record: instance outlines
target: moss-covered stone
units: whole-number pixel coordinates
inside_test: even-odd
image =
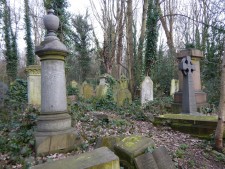
[[[133,135],[133,136],[126,137],[117,144],[114,149],[115,149],[115,153],[119,156],[121,164],[121,165],[130,169],[135,169],[134,158],[144,153],[147,148],[150,147],[154,147],[154,143],[152,139],[142,136],[137,135]]]
[[[107,137],[102,137],[98,138],[95,148],[106,147],[107,147],[111,150],[114,151],[114,146],[121,141],[124,137],[125,136],[105,136]]]
[[[212,134],[215,132],[217,124],[217,116],[197,116],[182,114],[164,114],[166,115],[161,115],[157,117],[155,117],[154,122],[155,125],[167,125],[174,129],[182,132],[192,134],[190,135],[195,136],[200,138],[211,139]],[[224,137],[225,139],[225,135],[224,133]]]
[[[107,148],[105,147],[101,147],[103,148],[96,149],[91,152],[84,153],[74,157],[70,157],[65,159],[60,160],[39,165],[33,167],[30,169],[120,169],[119,160],[119,158],[111,151]]]

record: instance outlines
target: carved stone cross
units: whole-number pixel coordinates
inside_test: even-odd
[[[195,67],[192,63],[191,61],[191,57],[189,56],[187,56],[183,58],[179,66],[179,70],[181,70],[183,75],[183,86],[182,103],[182,113],[184,114],[188,114],[197,115],[197,109],[195,96],[195,92],[193,86],[193,81],[192,74],[195,69]]]

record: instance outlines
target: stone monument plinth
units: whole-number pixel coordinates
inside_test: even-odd
[[[38,65],[31,65],[26,68],[27,77],[28,87],[28,104],[31,105],[36,106],[40,106],[41,104],[41,67]]]
[[[186,50],[181,50],[177,55],[178,62],[180,63],[182,59],[186,56],[190,56],[192,62],[195,67],[195,70],[192,75],[193,81],[193,86],[195,93],[196,105],[199,112],[200,112],[200,108],[207,105],[207,95],[206,93],[202,91],[201,81],[200,74],[200,61],[203,57],[203,52],[197,49],[184,49]],[[183,84],[183,75],[181,71],[180,70],[178,75],[179,81],[179,91],[174,93],[174,102],[172,106],[173,112],[174,113],[180,113],[182,110],[182,102]]]
[[[55,33],[59,26],[59,21],[58,17],[53,14],[54,10],[48,10],[48,14],[44,18],[44,25],[47,30],[47,34],[44,40],[36,49],[35,53],[40,57],[41,65],[41,112],[37,120],[37,128],[35,133],[36,149],[36,154],[45,154],[73,149],[76,141],[76,136],[75,129],[71,127],[71,118],[67,111],[66,85],[65,70],[64,62],[67,55],[68,51],[66,47],[57,37]]]

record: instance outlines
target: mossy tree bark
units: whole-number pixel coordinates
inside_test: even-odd
[[[224,127],[225,111],[225,54],[224,54],[222,66],[221,82],[220,97],[219,109],[218,116],[218,121],[216,130],[215,135],[215,148],[219,150],[222,150],[223,148],[223,137]],[[225,45],[224,48],[225,50]]]

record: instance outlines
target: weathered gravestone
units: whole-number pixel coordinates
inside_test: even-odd
[[[84,153],[77,156],[72,157],[68,157],[68,158],[56,161],[43,164],[32,167],[31,169],[120,169],[119,160],[119,158],[111,151],[107,148],[105,147],[101,147],[103,148],[96,149],[91,152]]]
[[[171,82],[170,92],[170,96],[174,97],[174,93],[179,91],[179,80],[175,79],[172,79]]]
[[[196,115],[197,114],[197,110],[196,103],[195,94],[193,86],[193,81],[192,74],[195,69],[195,68],[191,61],[191,57],[189,56],[187,56],[183,58],[179,66],[179,68],[182,72],[183,76],[183,87],[182,104],[182,112],[183,114],[187,114]]]
[[[198,111],[200,111],[202,106],[203,107],[204,107],[208,105],[207,100],[207,95],[206,93],[202,91],[201,81],[200,72],[200,61],[204,56],[203,57],[203,52],[199,50],[190,48],[190,49],[181,50],[177,55],[178,62],[180,63],[183,58],[190,55],[192,63],[195,67],[195,70],[192,75],[193,81],[193,86],[195,94],[196,104]],[[179,84],[179,91],[175,92],[174,97],[174,102],[172,105],[172,109],[174,113],[180,113],[182,110],[182,104],[183,86],[183,75],[181,71],[178,72]]]
[[[73,88],[77,88],[78,87],[78,83],[74,80],[73,79],[70,83],[71,87]]]
[[[31,65],[26,68],[27,77],[28,87],[28,104],[35,106],[40,106],[41,104],[41,69],[39,65]]]
[[[4,100],[6,97],[6,93],[7,95],[8,88],[6,84],[2,82],[0,82],[0,107],[4,106]]]
[[[92,98],[94,95],[94,90],[92,86],[85,81],[82,83],[81,90],[82,90],[81,93],[83,97],[83,98],[88,99]]]
[[[160,148],[156,148],[152,153],[150,152],[146,153],[135,158],[135,165],[137,169],[174,169],[176,168],[171,158],[168,153],[167,149],[164,147],[158,147]]]
[[[108,88],[108,84],[106,82],[106,77],[105,76],[101,76],[100,78],[100,82],[98,86],[96,88],[96,97],[98,98],[102,98],[106,97]]]
[[[149,147],[154,147],[154,143],[152,139],[142,136],[134,135],[132,136],[126,137],[122,140],[116,145],[114,146],[115,154],[120,158],[120,162],[123,167],[131,169],[136,169],[135,166],[134,159],[139,156],[145,153],[145,150]]]
[[[124,105],[125,102],[127,102],[131,104],[132,102],[132,97],[131,93],[128,88],[128,79],[127,81],[126,77],[122,76],[121,79],[117,85],[117,91],[114,93],[116,93],[116,97],[113,97],[116,99],[117,105],[121,106]]]
[[[150,77],[148,76],[147,75],[141,85],[141,104],[143,105],[147,103],[148,103],[148,102],[153,100],[153,83]]]
[[[61,151],[66,151],[74,148],[75,144],[77,141],[77,136],[74,128],[71,127],[71,117],[67,111],[66,85],[65,72],[65,68],[64,64],[68,51],[65,45],[60,42],[55,33],[59,26],[59,21],[58,17],[53,14],[54,10],[48,10],[48,14],[44,18],[44,25],[47,30],[47,34],[43,42],[41,42],[40,46],[36,47],[36,54],[40,57],[41,65],[41,112],[37,119],[37,128],[34,134],[36,143],[36,154],[46,154]]]

